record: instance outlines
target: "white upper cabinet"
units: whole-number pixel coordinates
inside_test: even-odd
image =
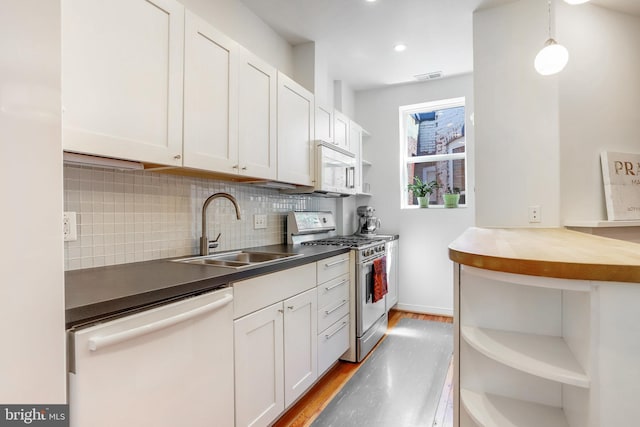
[[[278,93],[277,114],[278,152],[277,179],[284,182],[302,185],[313,185],[314,167],[313,145],[315,112],[313,94],[282,73],[278,71]]]
[[[170,165],[182,165],[183,58],[184,54],[184,7],[175,0],[62,0],[62,46],[63,149],[70,151]]]
[[[276,179],[276,70],[195,15],[186,11],[185,67],[184,166],[204,170],[269,179]]]
[[[349,135],[349,124],[350,120],[347,116],[336,110],[334,112],[334,143],[345,150],[352,151],[350,146]]]
[[[239,69],[239,96],[238,100],[239,114],[239,169],[241,174],[264,179],[275,179],[277,171],[277,135],[276,131],[277,79],[277,72],[275,68],[267,64],[245,49],[241,49]]]
[[[187,10],[185,23],[184,106],[184,166],[193,168],[230,173],[236,173],[238,169],[238,66],[239,46],[199,17]]]
[[[350,119],[349,124],[349,139],[350,151],[355,154],[356,158],[355,176],[354,183],[356,194],[362,193],[362,178],[363,174],[362,167],[362,143],[363,131],[362,127]]]
[[[315,126],[315,139],[324,141],[329,142],[333,142],[333,125],[334,127],[333,109],[325,107],[326,106],[316,105]]]

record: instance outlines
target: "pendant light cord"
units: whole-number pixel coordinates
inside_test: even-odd
[[[548,38],[551,39],[551,0],[548,0]]]

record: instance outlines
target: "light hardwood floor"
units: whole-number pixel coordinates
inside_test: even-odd
[[[340,361],[314,385],[310,391],[293,406],[275,423],[273,427],[305,427],[310,425],[331,400],[355,373],[361,364]],[[435,420],[433,425],[439,427],[451,427],[453,423],[453,394],[452,379],[453,369],[450,365],[437,411]],[[410,318],[450,323],[454,322],[451,317],[431,315],[392,310],[389,314],[389,329],[394,328],[401,318]]]

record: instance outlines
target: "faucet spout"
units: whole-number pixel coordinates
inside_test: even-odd
[[[232,202],[234,206],[236,212],[236,216],[239,221],[241,218],[240,209],[236,199],[232,195],[227,193],[222,192],[220,193],[216,193],[208,197],[205,201],[203,205],[202,212],[202,232],[200,240],[200,255],[209,255],[210,242],[206,234],[207,230],[206,212],[209,205],[214,199],[219,198],[225,198]]]

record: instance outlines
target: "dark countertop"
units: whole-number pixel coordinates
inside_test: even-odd
[[[221,267],[173,262],[170,260],[189,257],[188,256],[70,271],[65,272],[65,315],[67,328],[145,306],[217,288],[233,282],[298,266],[343,253],[347,253],[350,248],[331,246],[306,246],[282,244],[256,247],[243,249],[270,252],[285,252],[302,253],[303,256],[267,265],[243,268],[238,270]]]

